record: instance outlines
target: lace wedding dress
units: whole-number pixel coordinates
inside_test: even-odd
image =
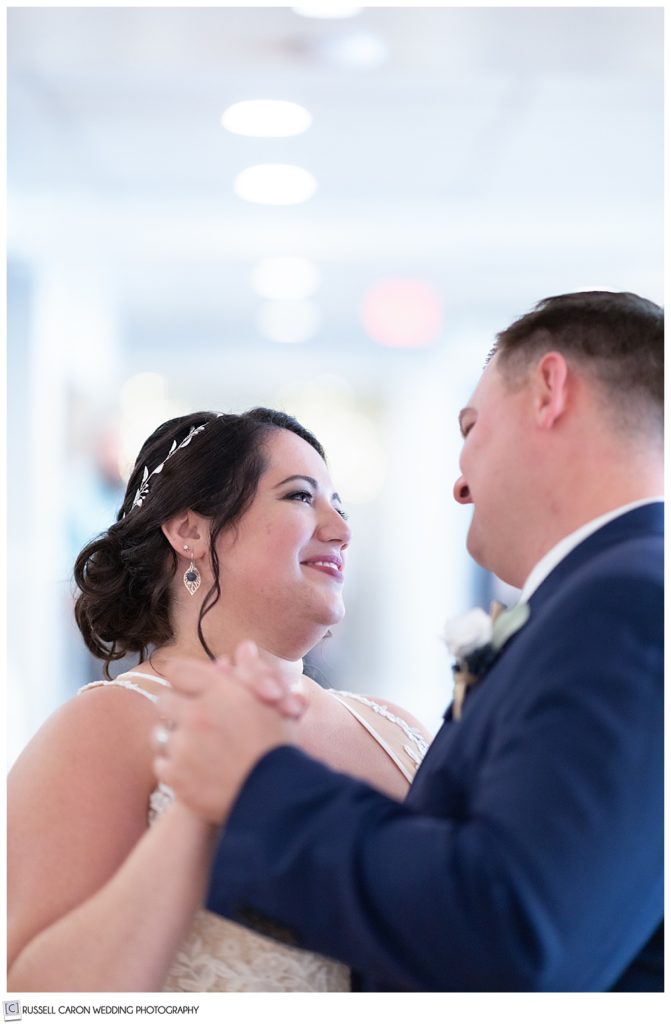
[[[345,965],[312,952],[299,950],[267,938],[202,908],[196,914],[190,930],[179,950],[164,987],[164,991],[211,992],[329,992],[350,991],[350,971]],[[383,705],[357,694],[333,690],[328,692],[360,722],[373,741],[377,742],[407,780],[411,781],[427,749],[425,737]],[[154,702],[158,697],[143,688],[137,680],[147,679],[165,686],[166,680],[136,672],[128,672],[114,680],[90,683],[78,692],[101,686],[120,686],[135,692]],[[170,804],[174,794],[161,783],[150,795],[148,813],[149,826]]]

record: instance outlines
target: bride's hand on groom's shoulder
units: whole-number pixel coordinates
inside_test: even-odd
[[[233,663],[222,658],[213,664],[176,658],[167,664],[164,673],[172,688],[159,699],[157,707],[163,723],[154,730],[153,739],[156,756],[154,766],[157,778],[173,790],[178,800],[209,822],[220,823],[226,818],[240,788],[257,761],[273,748],[294,742],[295,719],[299,718],[307,706],[307,698],[260,659],[254,644],[242,644],[236,650]]]

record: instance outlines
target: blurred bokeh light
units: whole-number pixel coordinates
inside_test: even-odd
[[[364,326],[369,335],[381,345],[400,348],[412,348],[421,347],[435,340],[441,327],[442,315],[440,298],[434,289],[424,282],[410,279],[387,279],[379,282],[369,289],[364,299],[362,313]]]
[[[287,164],[261,164],[251,166],[239,173],[234,182],[234,192],[241,198],[252,203],[275,205],[292,205],[302,203],[311,198],[317,186],[314,176],[304,168]]]
[[[231,132],[245,136],[260,137],[286,137],[300,134],[308,129],[312,121],[312,116],[305,108],[291,101],[277,100],[247,100],[238,102],[227,109],[222,116],[222,126]]]

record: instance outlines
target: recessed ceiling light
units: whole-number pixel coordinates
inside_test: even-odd
[[[296,135],[306,131],[312,121],[312,116],[305,108],[296,103],[282,100],[246,100],[234,104],[225,111],[221,119],[222,126],[233,133],[247,136],[262,137],[284,137]]]
[[[309,260],[297,257],[267,257],[257,262],[252,272],[252,286],[256,293],[265,298],[276,300],[304,299],[313,294],[320,284],[320,273],[316,266]]]
[[[238,175],[234,183],[234,192],[241,198],[254,203],[277,205],[294,205],[308,200],[315,192],[317,185],[316,180],[312,174],[300,166],[285,164],[260,164],[251,166]]]

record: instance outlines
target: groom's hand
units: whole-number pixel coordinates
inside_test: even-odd
[[[158,779],[173,789],[178,799],[208,821],[220,824],[226,818],[242,784],[257,761],[274,747],[294,742],[295,727],[292,718],[300,717],[307,705],[307,697],[292,690],[290,684],[261,661],[253,644],[243,644],[236,651],[235,664],[224,659],[211,663],[175,659],[166,664],[164,674],[173,688],[159,699],[158,709],[163,721],[170,724],[169,731],[160,726],[154,732],[156,756],[154,767]]]

